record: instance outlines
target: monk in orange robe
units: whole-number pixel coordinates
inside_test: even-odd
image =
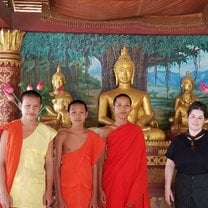
[[[86,208],[97,207],[97,167],[96,163],[104,148],[104,142],[100,136],[94,132],[88,129],[84,128],[84,122],[86,118],[88,113],[86,104],[82,101],[78,100],[75,100],[70,103],[68,108],[69,112],[69,116],[72,123],[72,125],[69,129],[61,130],[56,137],[55,164],[55,185],[57,201],[57,207],[62,208]]]
[[[100,207],[113,208],[125,208],[129,207],[136,208],[149,208],[150,206],[149,201],[147,173],[146,152],[144,136],[141,128],[134,124],[128,122],[127,117],[131,110],[131,100],[129,96],[125,94],[120,94],[114,98],[113,110],[115,115],[115,122],[113,125],[105,126],[101,131],[101,136],[106,139],[106,154],[99,160],[99,189],[101,205]]]
[[[8,149],[7,150],[6,155],[6,159],[7,163],[5,164],[6,184],[8,192],[10,192],[12,184],[15,174],[19,161],[22,144],[23,139],[22,124],[20,119],[16,120],[15,120],[2,126],[0,126],[0,131],[6,130],[10,132],[7,144]]]

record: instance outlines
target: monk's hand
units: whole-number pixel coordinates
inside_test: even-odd
[[[12,197],[6,192],[4,192],[0,194],[0,204],[2,208],[8,208],[12,207],[13,201],[12,202]]]
[[[61,197],[57,197],[56,204],[56,206],[54,207],[61,208],[67,208],[67,207],[67,206],[64,201],[62,197],[60,196]],[[70,208],[72,207],[68,207],[69,208]]]
[[[104,192],[102,188],[99,192],[99,202],[101,205],[105,205],[106,203],[106,197]]]
[[[89,208],[97,208],[98,206],[96,197],[92,197],[92,199],[91,199]]]
[[[45,192],[44,196],[43,197],[43,201],[44,207],[48,208],[52,205],[53,201],[53,196],[51,192]]]

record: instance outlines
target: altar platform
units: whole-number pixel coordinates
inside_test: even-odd
[[[165,201],[164,196],[164,171],[166,160],[166,156],[165,156],[167,149],[169,146],[171,141],[170,140],[164,141],[162,140],[154,141],[148,140],[150,141],[146,141],[147,160],[148,172],[148,183],[150,199],[151,208],[169,208],[169,207]]]

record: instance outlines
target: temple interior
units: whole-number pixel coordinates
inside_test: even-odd
[[[85,125],[98,133],[100,127],[109,123],[109,119],[114,119],[111,110],[113,97],[120,93],[126,93],[132,98],[133,108],[128,121],[138,124],[144,132],[146,143],[149,188],[151,208],[168,208],[164,198],[164,168],[166,160],[165,153],[172,139],[178,134],[187,130],[187,116],[186,112],[190,104],[197,100],[208,104],[208,98],[199,83],[207,83],[208,72],[208,30],[207,26],[208,4],[206,0],[195,1],[191,0],[186,1],[176,0],[172,2],[165,0],[154,1],[150,0],[115,1],[97,1],[83,0],[75,1],[59,0],[36,0],[32,1],[24,0],[2,0],[0,4],[0,87],[5,83],[9,83],[17,96],[30,84],[34,89],[40,81],[44,81],[44,89],[40,92],[43,97],[44,108],[40,116],[41,121],[58,130],[69,127],[71,123],[67,113],[67,106],[73,99],[82,99],[89,105],[89,115]],[[19,117],[20,113],[18,108],[6,98],[1,87],[0,94],[0,125]],[[120,85],[118,71],[127,64],[131,70],[130,74],[131,78],[127,86]],[[106,101],[106,96],[111,98]],[[206,121],[205,128],[208,129]]]

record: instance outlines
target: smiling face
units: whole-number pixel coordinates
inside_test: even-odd
[[[198,109],[193,109],[188,116],[188,121],[189,131],[193,133],[197,133],[196,134],[202,130],[205,120],[204,113],[202,110]]]

